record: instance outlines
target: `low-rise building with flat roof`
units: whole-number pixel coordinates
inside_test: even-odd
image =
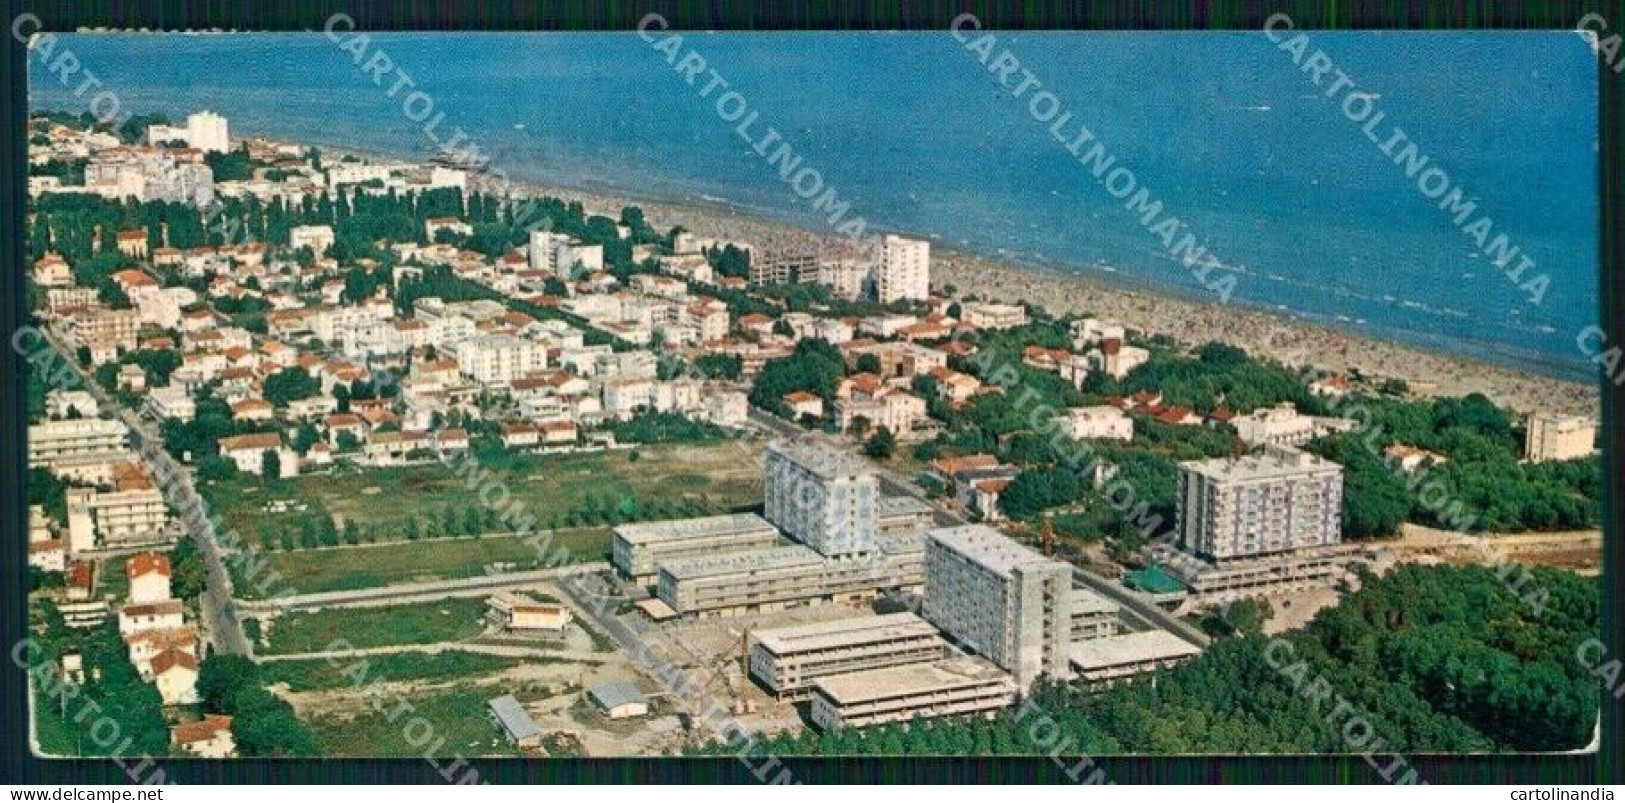
[[[1074,587],[1072,594],[1071,631],[1070,640],[1074,642],[1116,635],[1122,629],[1121,609],[1118,604],[1086,588]]]
[[[829,730],[847,727],[863,727],[922,718],[980,713],[988,714],[1013,704],[1019,689],[1010,675],[983,658],[971,656],[960,656],[926,664],[911,664],[821,678],[814,681],[811,711],[812,722],[819,728]]]
[[[877,532],[882,535],[930,529],[935,523],[935,512],[931,505],[924,501],[911,496],[890,496],[880,498],[876,506],[876,522]]]
[[[811,693],[813,681],[823,677],[900,665],[932,662],[944,657],[947,645],[936,628],[913,613],[902,612],[880,616],[870,616],[760,631],[752,634],[749,672],[767,689],[782,699],[802,699]]]
[[[612,563],[621,575],[643,585],[653,585],[658,579],[662,563],[698,556],[711,556],[776,546],[781,543],[779,531],[759,515],[746,513],[705,517],[701,518],[620,525],[613,529]]]
[[[1202,652],[1200,648],[1165,630],[1138,631],[1074,643],[1068,650],[1068,657],[1080,677],[1087,683],[1097,686],[1109,685],[1120,679],[1172,666],[1196,656]]]
[[[690,558],[662,563],[657,589],[658,597],[680,615],[703,617],[769,611],[826,603],[855,603],[869,600],[886,591],[918,589],[923,583],[923,567],[917,539],[899,536],[875,539],[876,552],[864,558],[832,559],[800,544],[706,557]]]

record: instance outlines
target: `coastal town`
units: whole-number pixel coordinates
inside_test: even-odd
[[[201,109],[180,120],[137,116],[118,128],[66,114],[36,113],[29,126],[30,331],[13,342],[28,357],[30,620],[34,634],[32,747],[42,755],[102,755],[51,700],[70,688],[118,714],[138,753],[192,756],[573,756],[731,754],[741,739],[770,752],[830,755],[959,749],[1046,752],[1000,736],[1037,704],[1065,723],[1092,710],[1131,711],[1150,694],[1223,671],[1225,650],[1262,649],[1261,635],[1353,644],[1364,633],[1338,616],[1469,587],[1512,604],[1438,606],[1512,618],[1519,603],[1564,614],[1518,621],[1533,642],[1596,628],[1602,486],[1596,417],[1570,403],[1518,410],[1426,375],[1361,371],[1339,358],[1288,362],[1219,337],[1193,341],[1097,310],[1052,308],[939,272],[931,240],[888,233],[858,249],[801,237],[691,230],[653,205],[612,207],[494,188],[480,167],[448,156],[420,164],[232,133],[228,119]],[[1455,739],[1432,750],[1582,749],[1597,718],[1584,668],[1529,657],[1464,691],[1417,703]],[[1370,645],[1362,671],[1431,690],[1455,681],[1456,663],[1365,633]],[[1206,749],[1202,742],[1149,743],[1122,718],[1079,726],[1078,744],[1143,752]],[[1512,653],[1498,619],[1449,631],[1473,661]],[[1564,705],[1496,693],[1539,675]],[[1544,724],[1501,732],[1493,723],[1538,712]]]

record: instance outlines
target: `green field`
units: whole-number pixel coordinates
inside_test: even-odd
[[[267,579],[262,588],[268,594],[303,594],[361,589],[398,584],[461,578],[484,575],[489,564],[507,564],[515,571],[533,569],[544,564],[576,563],[607,560],[611,541],[609,528],[601,527],[555,533],[549,542],[540,537],[490,536],[479,538],[441,539],[352,547],[262,553],[261,557],[271,569],[260,572],[259,578],[272,577],[270,570],[277,572],[275,583]],[[243,598],[262,597],[260,583],[236,582],[236,593]]]
[[[295,660],[269,662],[261,664],[261,675],[268,684],[283,683],[293,692],[321,691],[348,688],[357,685],[358,675],[362,683],[411,681],[442,682],[498,673],[527,662],[536,663],[539,659],[523,659],[452,650],[434,654],[406,653],[372,656],[365,658],[365,670],[356,670],[356,661],[333,662],[326,659]]]
[[[500,692],[488,689],[454,689],[413,694],[408,701],[412,707],[410,717],[393,711],[393,699],[388,711],[369,711],[352,719],[322,716],[312,717],[307,723],[314,733],[324,756],[345,757],[423,757],[426,745],[409,741],[406,725],[421,719],[430,723],[435,738],[445,740],[433,755],[440,756],[515,756],[520,755],[486,713],[488,700]]]
[[[380,607],[346,608],[294,613],[279,617],[270,628],[267,648],[260,651],[264,654],[294,654],[326,651],[334,642],[342,639],[355,648],[363,648],[456,641],[472,638],[482,632],[485,603],[480,599],[454,599]]]
[[[202,486],[212,508],[244,543],[257,545],[269,537],[280,547],[288,536],[299,542],[313,522],[330,522],[337,529],[352,521],[361,541],[401,541],[414,529],[426,537],[445,534],[448,518],[456,534],[466,534],[468,517],[489,521],[493,532],[503,529],[490,505],[534,517],[537,527],[554,528],[611,524],[617,521],[690,517],[756,505],[761,500],[760,446],[744,440],[718,444],[641,447],[634,451],[575,455],[503,456],[481,462],[478,477],[471,485],[468,471],[435,463],[402,468],[337,468],[333,473],[262,484],[255,477],[243,476]]]

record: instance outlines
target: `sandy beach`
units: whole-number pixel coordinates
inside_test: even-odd
[[[1403,378],[1418,395],[1460,396],[1479,391],[1501,405],[1520,412],[1549,411],[1600,417],[1599,387],[1539,375],[1485,362],[1362,336],[1237,305],[1201,301],[1114,285],[1089,277],[1060,275],[1043,269],[969,255],[932,244],[932,284],[936,289],[949,285],[984,298],[1035,303],[1054,313],[1086,313],[1115,321],[1148,334],[1161,334],[1192,345],[1217,339],[1295,367],[1311,365],[1338,373],[1356,370],[1371,378]],[[642,198],[621,191],[551,186],[517,181],[499,188],[520,195],[549,196],[581,203],[589,212],[616,218],[623,206],[639,206],[657,231],[680,225],[702,237],[726,238],[771,248],[812,248],[828,254],[852,250],[852,241],[830,230],[820,231],[755,216],[709,201]],[[331,149],[373,159],[400,159],[361,151]]]
[[[1150,334],[1163,334],[1188,344],[1220,340],[1293,366],[1311,365],[1338,372],[1357,370],[1369,377],[1405,379],[1418,394],[1455,396],[1478,392],[1518,412],[1553,411],[1598,417],[1600,397],[1596,387],[1360,336],[1235,305],[1208,303],[1114,286],[1090,278],[1059,275],[932,246],[933,287],[953,285],[963,292],[1001,300],[1030,302],[1057,313],[1087,313],[1117,321]],[[643,199],[563,188],[523,185],[523,190],[581,202],[588,210],[614,217],[624,205],[638,205],[659,231],[679,224],[701,236],[731,238],[762,246],[809,246],[837,249],[849,244],[843,237],[749,216],[712,204]]]

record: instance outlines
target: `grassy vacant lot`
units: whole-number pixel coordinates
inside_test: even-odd
[[[370,656],[362,662],[348,659],[337,664],[324,659],[267,662],[261,665],[261,674],[267,683],[285,683],[292,692],[321,691],[349,688],[360,683],[412,681],[441,682],[499,673],[526,662],[522,659],[460,651],[448,651],[434,654],[406,653]]]
[[[535,456],[508,455],[481,463],[478,477],[471,486],[468,473],[437,463],[402,468],[368,469],[341,467],[332,473],[263,484],[247,475],[204,485],[212,507],[246,543],[255,544],[268,534],[298,533],[307,520],[330,520],[338,527],[353,521],[365,540],[397,540],[414,526],[425,535],[433,534],[449,513],[461,525],[471,510],[484,513],[488,503],[511,499],[504,507],[531,514],[542,528],[604,523],[600,514],[612,511],[618,515],[642,519],[692,516],[760,503],[760,445],[731,440],[721,444],[654,446],[608,453]],[[286,506],[279,512],[267,511],[272,502]],[[493,489],[499,484],[507,489],[506,496]]]
[[[351,719],[318,715],[307,722],[315,734],[322,755],[338,757],[422,757],[426,745],[410,743],[404,726],[421,718],[429,722],[437,739],[445,739],[433,755],[442,756],[519,756],[487,714],[487,700],[496,694],[491,688],[435,690],[412,695],[412,716],[399,716],[392,722],[389,718],[393,711],[375,711],[369,708],[365,714]],[[412,735],[421,740],[422,725],[413,725]]]
[[[446,599],[437,601],[390,606],[334,609],[289,614],[278,618],[270,628],[269,647],[261,651],[266,654],[288,654],[322,652],[340,638],[355,648],[365,648],[413,644],[426,644],[467,639],[482,633],[485,604],[482,599]]]
[[[516,571],[536,568],[544,563],[557,564],[566,550],[570,563],[606,560],[610,547],[610,528],[600,527],[554,533],[551,542],[541,543],[541,537],[493,536],[394,543],[365,546],[261,553],[266,563],[279,574],[279,582],[265,584],[264,590],[275,595],[285,589],[298,594],[350,590],[398,584],[461,578],[485,574],[485,566],[495,563],[508,564]],[[246,598],[261,596],[255,583],[237,582],[236,592]]]

